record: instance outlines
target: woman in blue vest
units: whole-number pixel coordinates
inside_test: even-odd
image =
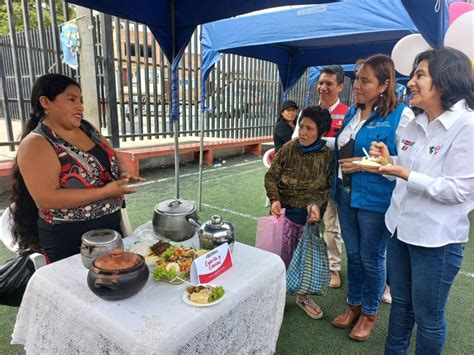
[[[379,54],[364,60],[356,75],[354,86],[355,103],[346,114],[341,131],[336,138],[335,152],[339,165],[339,172],[335,174],[334,195],[340,220],[342,236],[345,243],[348,262],[348,285],[347,306],[343,313],[336,317],[332,322],[335,327],[347,328],[355,324],[349,336],[354,340],[361,341],[368,339],[376,323],[376,318],[386,279],[385,258],[388,240],[390,235],[385,225],[384,216],[389,206],[391,195],[396,183],[380,175],[368,173],[352,162],[361,160],[364,155],[363,148],[369,150],[372,141],[384,142],[392,154],[396,155],[397,134],[413,117],[411,110],[402,104],[398,105],[395,89],[396,88],[394,64],[390,57]]]

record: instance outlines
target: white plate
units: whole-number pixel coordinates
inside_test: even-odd
[[[215,305],[219,303],[225,298],[227,291],[224,290],[225,292],[223,296],[213,302],[205,304],[195,303],[191,301],[188,297],[188,292],[186,291],[183,293],[182,298],[182,299],[186,304],[197,307],[206,307]]]
[[[367,168],[378,168],[382,166],[381,164],[377,163],[379,165],[368,165],[363,163],[363,161],[352,161],[352,164],[360,166]],[[388,164],[384,166],[389,166],[393,164]]]

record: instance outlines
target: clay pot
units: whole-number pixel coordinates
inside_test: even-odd
[[[108,300],[118,300],[127,298],[132,296],[139,292],[147,282],[149,275],[149,270],[142,255],[129,252],[125,252],[121,249],[114,249],[111,253],[101,256],[94,260],[88,274],[87,281],[89,287],[93,293],[102,298]]]

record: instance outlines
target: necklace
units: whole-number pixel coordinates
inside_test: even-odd
[[[355,137],[363,124],[366,120],[367,119],[361,120],[363,119],[359,118],[359,121],[356,126],[352,129],[351,130],[350,138],[353,139],[355,139]]]

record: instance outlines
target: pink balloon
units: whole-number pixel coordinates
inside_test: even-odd
[[[449,26],[460,16],[465,13],[469,11],[473,11],[474,9],[474,5],[471,4],[466,2],[455,2],[450,4],[449,9]]]

